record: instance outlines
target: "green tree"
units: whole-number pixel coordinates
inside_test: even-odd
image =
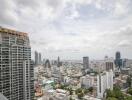
[[[93,92],[93,87],[91,87],[87,90],[89,90],[89,92]]]
[[[106,90],[107,96],[106,95],[107,99],[109,97],[115,97],[114,92],[109,89]]]
[[[81,88],[77,88],[79,89],[75,90],[76,95],[77,94],[82,92],[84,90]]]
[[[128,87],[131,87],[131,77],[129,76],[126,81],[126,82],[128,85]]]
[[[117,98],[113,97],[109,97],[105,100],[119,100]]]
[[[114,85],[113,90],[115,90],[120,91],[121,87],[118,85]]]
[[[75,92],[79,99],[83,99],[82,98],[84,95],[84,91],[83,90],[85,89],[79,88],[76,90],[75,91]]]
[[[106,98],[113,97],[118,99],[119,100],[124,100],[124,96],[122,92],[121,91],[119,86],[114,86],[113,90],[106,90],[107,95]]]
[[[73,100],[71,96],[69,99],[72,100]]]
[[[70,95],[74,94],[73,93],[73,92],[72,88],[68,88],[67,90],[69,91]]]
[[[127,100],[132,100],[132,96],[128,96],[124,99]]]
[[[132,88],[130,88],[127,90],[127,94],[128,92],[131,96],[132,94]]]
[[[87,89],[85,89],[83,90],[84,94],[86,94],[90,91]]]
[[[82,93],[83,92],[77,94],[77,95],[80,100],[84,95],[83,93]]]

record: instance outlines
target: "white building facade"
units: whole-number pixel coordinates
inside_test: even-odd
[[[87,75],[82,77],[81,76],[80,81],[81,87],[87,88],[92,87],[93,87],[95,82],[94,79],[95,79],[94,76]]]
[[[113,71],[111,70],[107,72],[104,72],[98,75],[97,78],[97,97],[99,98],[103,98],[105,93],[106,89],[110,89],[113,90]]]

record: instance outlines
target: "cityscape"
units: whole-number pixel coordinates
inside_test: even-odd
[[[131,8],[132,0],[121,0],[117,1],[109,0],[16,0],[12,1],[4,0],[0,0],[0,71],[0,100],[132,100],[132,38],[132,6]]]

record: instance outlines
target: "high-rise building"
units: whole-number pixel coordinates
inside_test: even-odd
[[[39,61],[38,61],[40,65],[42,63],[41,58],[41,53],[39,53]]]
[[[39,56],[37,51],[35,51],[35,65],[38,65],[39,61]]]
[[[113,90],[113,71],[111,70],[106,72],[100,73],[97,77],[97,94],[98,98],[103,98],[105,95],[106,88],[107,89]]]
[[[44,69],[46,72],[47,73],[47,77],[51,77],[51,65],[49,60],[48,58],[45,62]]]
[[[105,57],[105,70],[108,71],[112,69],[113,71],[115,69],[114,58],[109,58],[107,57],[109,56]]]
[[[57,63],[57,67],[58,67],[62,66],[62,62],[60,61],[60,57],[58,55]]]
[[[83,67],[84,69],[88,69],[89,67],[89,57],[83,57]]]
[[[41,57],[41,53],[38,53],[36,50],[35,52],[35,65],[38,65],[42,63]]]
[[[27,33],[20,32],[4,28],[0,27],[0,92],[9,100],[33,100],[34,96],[34,82],[33,77],[34,79],[33,70],[33,63],[31,60],[31,49],[28,36]]]
[[[45,67],[51,68],[51,65],[49,60],[48,58],[45,62]]]
[[[58,55],[57,63],[57,67],[60,67],[60,57]]]
[[[121,59],[121,55],[119,51],[116,52],[116,57],[114,58],[118,59]]]
[[[121,69],[122,63],[121,55],[119,51],[117,51],[115,55],[115,64],[117,68],[118,66],[118,69]]]

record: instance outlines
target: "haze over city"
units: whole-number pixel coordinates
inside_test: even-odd
[[[82,59],[83,56],[88,55],[92,59],[103,59],[105,55],[114,57],[116,51],[120,51],[123,58],[132,58],[132,53],[131,55],[132,47],[132,8],[132,0],[0,0],[0,26],[1,26],[29,33],[32,50],[32,55],[35,50],[41,52],[43,57],[48,58],[56,59],[57,56],[59,56],[63,59]]]
[[[132,100],[132,0],[0,0],[0,100]]]

